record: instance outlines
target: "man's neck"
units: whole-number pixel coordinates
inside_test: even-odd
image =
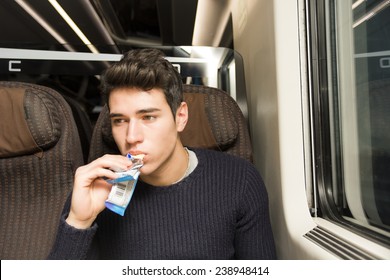
[[[189,154],[186,148],[180,145],[169,160],[170,164],[165,165],[163,169],[148,175],[148,176],[141,176],[141,180],[151,185],[156,186],[168,186],[176,183],[181,180],[186,176],[189,166]]]

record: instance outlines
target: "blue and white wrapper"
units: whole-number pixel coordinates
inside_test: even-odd
[[[112,188],[109,194],[108,198],[105,202],[106,207],[112,211],[122,216],[124,216],[125,211],[133,195],[140,173],[139,169],[143,166],[142,160],[136,159],[130,159],[135,163],[129,170],[121,172],[116,172],[119,176],[118,178],[111,180],[107,180],[108,183],[113,184]]]

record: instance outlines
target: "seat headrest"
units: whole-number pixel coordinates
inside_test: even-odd
[[[197,147],[209,149],[225,150],[234,144],[238,136],[238,125],[233,111],[227,102],[230,97],[225,93],[217,94],[216,92],[205,94],[184,92],[184,99],[188,105],[189,111],[189,117],[188,122],[184,130],[180,134],[183,145],[191,147]]]
[[[10,87],[0,86],[0,96],[1,100],[0,105],[0,158],[4,158],[30,154],[35,154],[42,157],[42,152],[52,147],[58,142],[61,132],[61,125],[59,111],[55,104],[48,94],[38,88]]]

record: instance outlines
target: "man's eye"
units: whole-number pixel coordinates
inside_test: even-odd
[[[125,122],[125,120],[123,119],[112,119],[112,124],[117,125]]]
[[[157,117],[149,115],[145,115],[144,117],[143,115],[143,120],[150,121],[155,119]]]

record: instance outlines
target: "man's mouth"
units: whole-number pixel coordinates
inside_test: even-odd
[[[144,158],[145,154],[138,154],[136,155],[132,155],[132,157],[138,159],[142,160]]]

